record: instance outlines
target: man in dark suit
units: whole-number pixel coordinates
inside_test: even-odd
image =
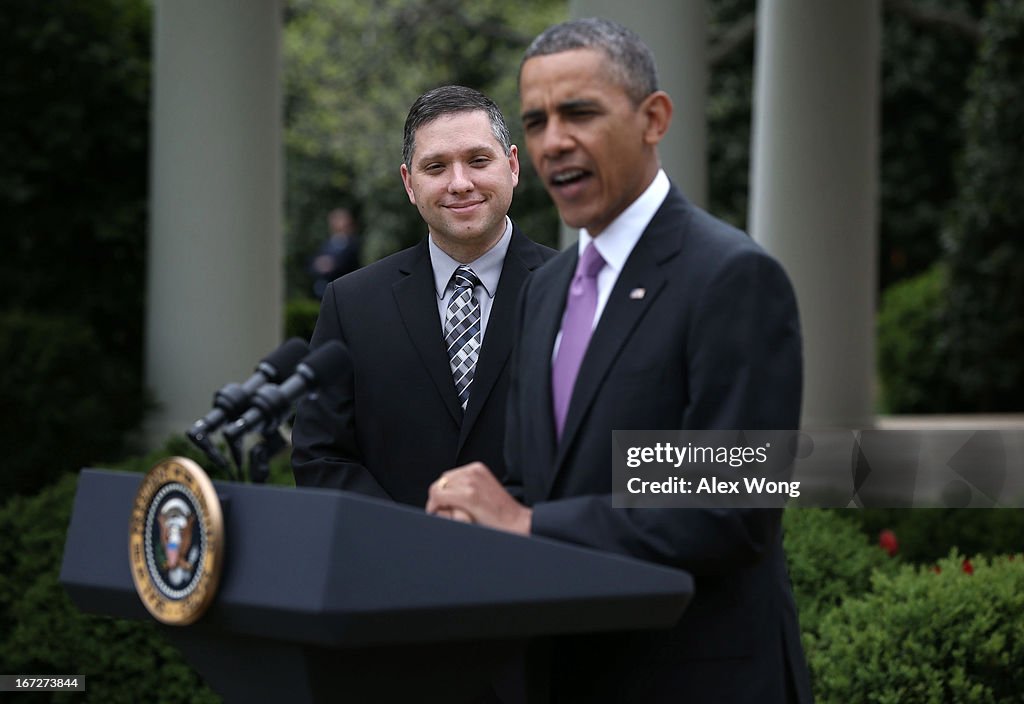
[[[555,253],[527,239],[506,215],[519,174],[518,156],[499,108],[481,92],[458,86],[444,86],[420,96],[411,107],[405,126],[401,175],[409,198],[427,223],[428,237],[418,244],[332,282],[326,287],[311,344],[314,348],[331,338],[346,344],[352,361],[350,373],[312,399],[300,404],[294,429],[292,462],[297,485],[339,488],[417,506],[425,504],[428,486],[444,469],[477,458],[501,468],[508,380],[507,361],[514,342],[513,325],[517,297],[527,275]]]
[[[694,574],[696,595],[679,623],[671,630],[556,639],[550,669],[552,701],[676,702],[809,702],[810,686],[783,552],[779,510],[612,508],[612,431],[638,429],[795,429],[799,422],[802,379],[801,341],[794,293],[783,269],[746,235],[691,205],[661,170],[657,148],[671,120],[672,102],[658,87],[652,54],[634,33],[608,20],[577,20],[548,29],[532,43],[520,68],[522,116],[529,155],[567,225],[581,228],[579,243],[537,271],[524,288],[519,317],[519,343],[512,363],[505,488],[481,462],[448,471],[431,487],[427,510],[510,531],[558,539],[682,568]]]

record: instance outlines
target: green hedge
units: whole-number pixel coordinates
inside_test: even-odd
[[[311,337],[319,314],[320,302],[307,298],[292,298],[285,305],[285,326],[286,338],[299,337],[308,341]]]
[[[846,600],[821,621],[818,647],[809,654],[818,702],[905,704],[920,702],[1024,702],[1024,559],[1004,557],[971,559],[972,575],[963,572],[964,559],[955,551],[933,568],[906,565],[896,574],[875,573],[870,594]]]
[[[793,589],[798,608],[805,649],[812,650],[821,619],[849,596],[862,594],[870,590],[871,576],[875,570],[891,570],[896,563],[863,533],[857,523],[839,512],[827,509],[803,508],[788,508],[783,515],[784,543]]]
[[[899,555],[907,561],[922,564],[930,564],[947,555],[952,547],[965,554],[994,556],[1024,551],[1024,509],[969,509],[935,508],[930,509],[868,509],[848,512],[850,519],[858,523],[869,540],[875,541],[881,530],[888,529],[894,532],[899,542]]]
[[[877,320],[877,359],[883,410],[889,413],[915,413],[948,411],[954,407],[954,392],[949,371],[946,319],[948,288],[948,267],[940,262],[923,273],[893,285],[883,293]]]
[[[125,367],[123,360],[108,355],[96,331],[79,318],[12,311],[0,312],[0,393],[4,408],[4,422],[0,424],[0,447],[4,448],[0,481],[0,498],[14,493],[29,494],[52,482],[55,478],[84,464],[112,457],[121,451],[123,434],[141,419],[146,402],[133,371]]]

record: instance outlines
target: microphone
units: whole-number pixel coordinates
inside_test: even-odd
[[[226,422],[235,420],[249,407],[251,397],[265,384],[269,382],[277,383],[291,375],[299,363],[308,353],[308,344],[300,338],[292,337],[260,361],[251,377],[241,384],[229,383],[216,392],[214,396],[214,408],[202,418],[196,421],[185,434],[203,450],[208,435],[218,429]]]
[[[279,385],[268,383],[263,385],[252,398],[252,407],[233,423],[223,429],[224,436],[233,445],[245,434],[258,431],[263,432],[280,424],[292,404],[307,393],[313,391],[341,375],[351,363],[347,350],[343,344],[336,340],[331,340],[310,353],[297,367],[294,374]]]

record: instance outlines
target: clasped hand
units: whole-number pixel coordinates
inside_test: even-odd
[[[529,535],[533,511],[515,500],[505,489],[486,465],[480,462],[474,462],[445,472],[430,486],[426,512],[464,522],[474,523],[523,535]]]

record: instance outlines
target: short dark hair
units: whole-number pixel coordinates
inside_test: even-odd
[[[405,165],[411,168],[411,158],[415,148],[415,135],[419,128],[443,116],[480,110],[485,112],[489,118],[494,136],[501,145],[507,157],[511,152],[511,138],[508,127],[500,110],[490,98],[475,89],[457,85],[446,85],[431,90],[418,97],[410,109],[404,126],[402,159]]]
[[[530,58],[558,53],[576,49],[594,49],[602,51],[610,60],[613,76],[621,85],[634,103],[638,104],[649,95],[658,90],[658,76],[653,53],[636,33],[622,25],[604,18],[586,18],[572,20],[549,27],[536,38],[527,49],[520,67],[520,77],[523,64]]]

